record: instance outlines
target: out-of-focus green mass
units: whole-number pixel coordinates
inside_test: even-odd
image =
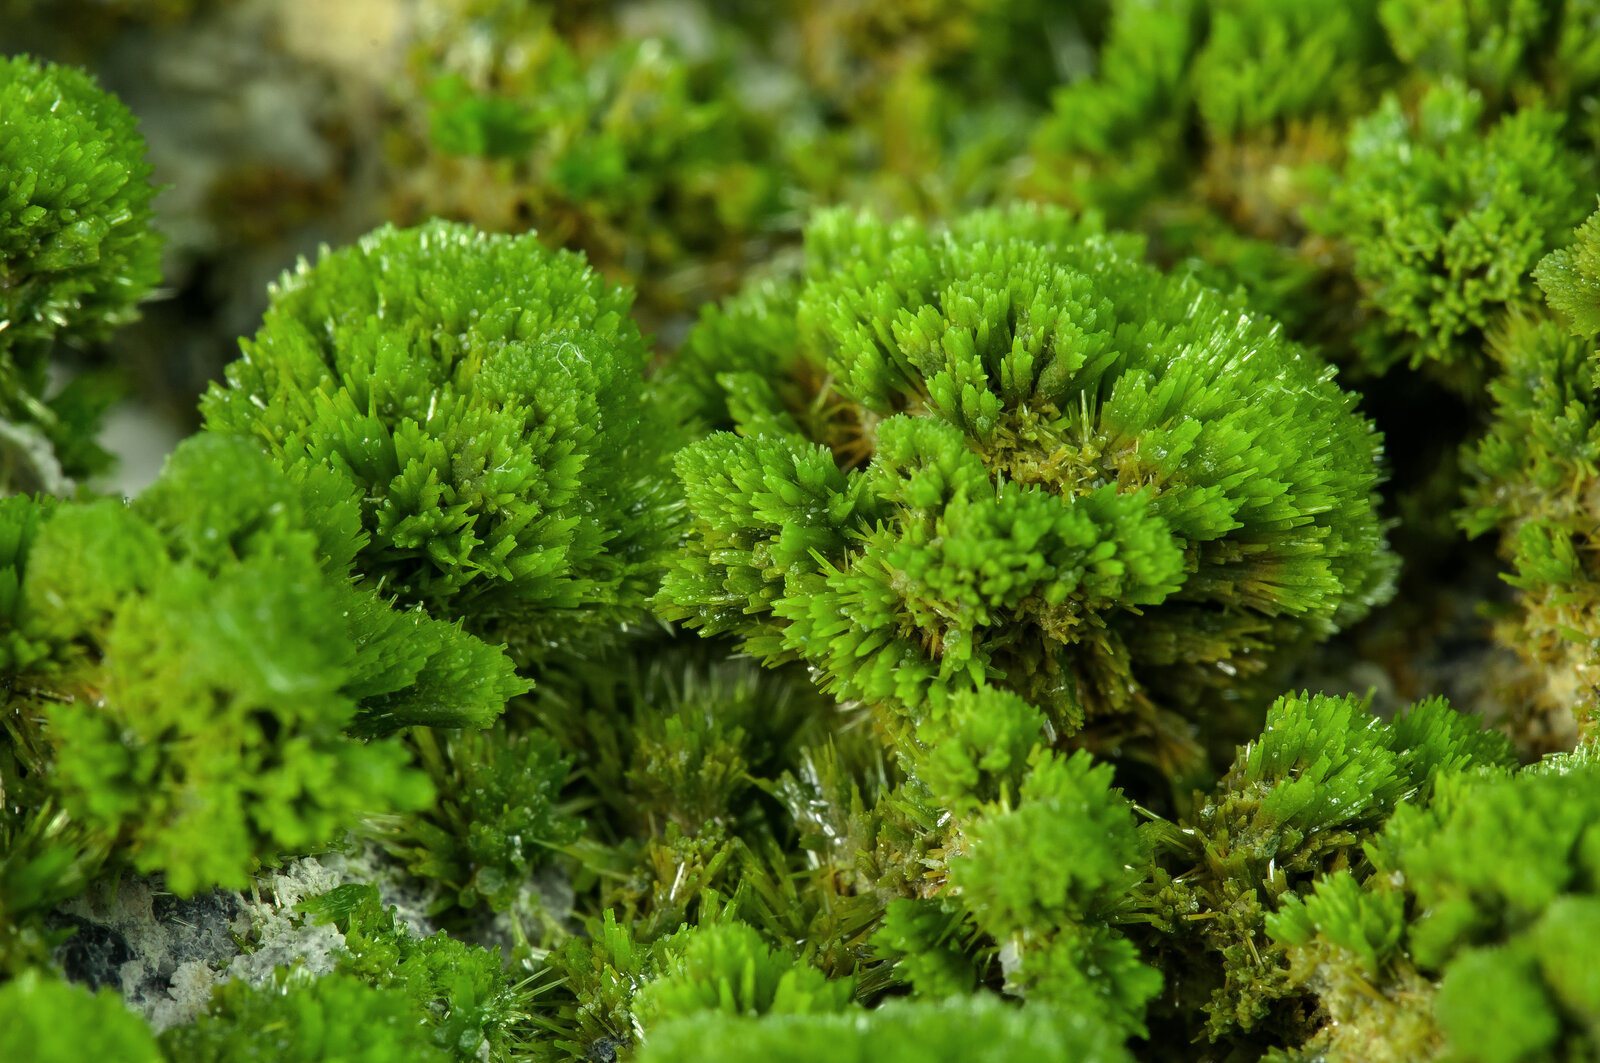
[[[0,987],[0,1013],[9,1017],[0,1033],[0,1047],[8,1059],[23,1059],[47,1063],[61,1063],[82,1058],[82,1052],[93,1051],[104,1058],[126,1060],[130,1063],[160,1063],[163,1059],[151,1030],[136,1016],[127,1011],[114,991],[107,989],[95,994],[35,971],[29,971]]]
[[[868,1063],[879,1060],[1000,1061],[1025,1056],[1042,1060],[1114,1063],[1128,1058],[1120,1047],[1084,1017],[1069,1018],[1035,1006],[1015,1011],[984,997],[942,1002],[892,1003],[868,1013],[778,1018],[759,1020],[725,1017],[667,1026],[637,1058],[648,1063],[673,1063],[690,1060],[728,1061],[749,1058],[749,1053],[784,1062],[816,1059],[821,1051],[840,1063]]]
[[[639,285],[646,321],[685,312],[736,287],[743,272],[793,239],[808,210],[848,196],[897,210],[938,212],[983,202],[1004,188],[1070,49],[1103,21],[1101,4],[1059,5],[1030,0],[940,0],[911,4],[804,2],[661,5],[551,5],[489,0],[429,0],[412,47],[405,95],[408,119],[396,150],[395,209],[405,218],[441,213],[499,231],[536,228],[561,245],[582,247],[606,272]]]
[[[13,747],[3,763],[6,791],[29,799],[4,811],[26,838],[30,818],[55,816],[54,806],[89,833],[78,845],[108,848],[117,862],[163,875],[180,895],[220,883],[242,888],[258,860],[307,851],[336,839],[363,812],[425,805],[432,790],[396,743],[349,737],[386,735],[405,725],[486,726],[525,686],[500,651],[418,610],[402,611],[350,582],[348,571],[359,541],[356,509],[329,477],[299,487],[244,443],[205,435],[185,443],[170,459],[162,477],[132,505],[111,499],[50,505],[18,497],[5,501],[6,538],[17,543],[6,572],[5,672],[11,693]],[[23,851],[7,854],[24,885],[27,860],[49,860]]]
[[[670,1063],[682,1060],[1056,1060],[1089,1063],[1589,1063],[1600,1060],[1600,753],[1600,164],[1600,3],[1595,0],[573,0],[0,0],[0,86],[0,1061]],[[193,436],[142,460],[156,393],[176,387]]]

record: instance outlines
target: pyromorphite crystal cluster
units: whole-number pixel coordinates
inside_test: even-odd
[[[1463,455],[1472,478],[1459,519],[1469,534],[1501,531],[1500,553],[1512,563],[1506,578],[1520,593],[1516,611],[1500,620],[1497,631],[1526,664],[1520,686],[1525,695],[1513,709],[1530,739],[1551,750],[1570,742],[1574,727],[1593,734],[1600,709],[1600,661],[1594,645],[1600,630],[1600,585],[1594,559],[1596,527],[1593,517],[1600,495],[1594,463],[1600,452],[1600,429],[1596,423],[1596,333],[1600,331],[1600,216],[1598,212],[1574,232],[1572,246],[1549,253],[1539,264],[1535,274],[1546,295],[1547,307],[1509,318],[1492,338],[1490,351],[1503,372],[1489,387],[1495,414],[1486,435]]]
[[[804,280],[780,297],[736,302],[689,343],[693,385],[714,378],[731,428],[689,446],[677,460],[695,527],[657,598],[665,614],[711,633],[733,632],[765,660],[800,657],[818,666],[826,689],[918,718],[957,691],[995,683],[1044,709],[1057,735],[1095,727],[1183,746],[1190,726],[1171,717],[1263,669],[1280,646],[1329,634],[1384,598],[1391,572],[1374,506],[1379,441],[1324,363],[1243,306],[1184,276],[1165,276],[1137,259],[1138,243],[1095,234],[1057,210],[1016,209],[967,215],[940,229],[833,211],[810,226]],[[740,342],[745,317],[790,339],[783,347]]]
[[[84,71],[17,56],[0,61],[0,153],[9,179],[0,208],[5,285],[0,311],[8,323],[1,349],[34,365],[40,349],[56,339],[97,337],[131,316],[134,306],[156,282],[160,238],[150,230],[150,204],[154,192],[134,116],[115,97],[100,90]],[[19,364],[22,380],[7,386],[14,389],[32,378]]]
[[[1320,882],[1315,892],[1284,907],[1268,929],[1290,951],[1292,979],[1316,993],[1334,1020],[1308,1045],[1284,1058],[1450,1058],[1484,1063],[1534,1058],[1581,1059],[1591,1052],[1600,1000],[1592,974],[1582,970],[1577,956],[1596,940],[1595,771],[1592,755],[1554,757],[1543,770],[1511,775],[1487,770],[1448,777],[1425,808],[1413,803],[1397,809],[1387,828],[1368,843],[1366,875],[1343,871]]]
[[[392,47],[387,107],[322,122],[352,185],[282,189],[298,205],[369,196],[367,221],[254,292],[262,313],[150,484],[127,499],[102,483],[97,421],[158,268],[151,171],[132,114],[83,70],[25,56],[0,60],[0,1061],[179,1063],[733,1063],[741,1060],[1126,1063],[1590,1063],[1600,1057],[1599,947],[1600,466],[1600,214],[1593,214],[1600,75],[1596,3],[1202,0],[826,2],[362,0],[362,47]],[[126,53],[255,27],[339,70],[340,16],[306,5],[114,4],[75,47],[110,79],[126,75]],[[163,103],[138,96],[163,180],[187,180]],[[0,1],[51,42],[79,8]],[[241,196],[276,195],[282,175],[238,173]],[[222,297],[186,286],[168,310],[198,313]]]
[[[1375,317],[1371,332],[1360,341],[1369,362],[1381,368],[1397,357],[1450,364],[1481,357],[1482,336],[1509,308],[1524,309],[1537,295],[1526,279],[1544,251],[1558,243],[1588,193],[1580,187],[1584,165],[1560,143],[1561,116],[1527,107],[1483,130],[1483,100],[1458,82],[1446,81],[1430,88],[1409,120],[1393,95],[1351,130],[1349,162],[1327,210],[1313,221],[1323,233],[1338,233],[1353,243],[1355,276]]]
[[[61,491],[74,478],[102,469],[108,456],[93,442],[94,430],[104,404],[92,386],[52,382],[51,355],[62,347],[100,340],[134,316],[134,307],[159,280],[160,236],[151,229],[151,172],[133,114],[82,70],[19,56],[0,59],[0,173],[7,175],[0,189],[0,418],[0,481],[7,491]]]
[[[201,404],[210,431],[254,439],[296,479],[329,474],[358,499],[365,540],[356,561],[363,576],[398,601],[507,633],[530,655],[582,631],[586,623],[618,625],[637,619],[672,527],[660,474],[673,423],[643,400],[644,343],[627,312],[632,293],[606,284],[578,255],[547,250],[532,237],[490,237],[463,226],[435,223],[412,230],[387,229],[285,276],[274,292],[262,330]]]

